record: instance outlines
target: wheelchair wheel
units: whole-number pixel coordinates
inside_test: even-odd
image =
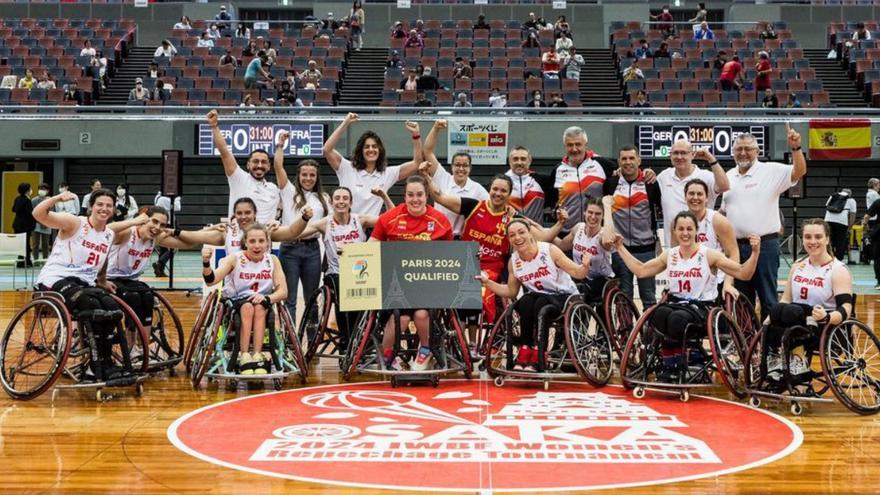
[[[719,376],[724,385],[738,398],[742,399],[746,397],[743,361],[745,351],[741,345],[743,339],[740,335],[738,326],[731,314],[721,308],[714,308],[709,312],[708,321],[708,336],[713,359]]]
[[[183,358],[187,372],[191,372],[193,354],[205,330],[206,325],[210,325],[217,309],[218,290],[211,290],[201,307],[198,315],[193,326],[188,339]]]
[[[653,306],[644,312],[636,323],[628,338],[621,357],[620,366],[620,372],[622,384],[626,389],[632,389],[635,385],[629,380],[642,381],[648,381],[649,376],[662,366],[662,359],[660,351],[663,338],[650,322],[653,313],[660,304]]]
[[[614,340],[593,307],[584,303],[576,303],[569,306],[564,316],[565,339],[569,354],[578,373],[592,385],[598,387],[606,385],[613,373],[613,366]]]
[[[184,350],[184,341],[183,328],[179,318],[172,308],[167,298],[158,292],[154,292],[155,303],[153,312],[152,327],[150,338],[150,353],[149,358],[153,368],[162,367],[173,369],[182,358]]]
[[[299,343],[299,348],[305,352],[305,362],[310,363],[323,339],[329,316],[332,305],[333,297],[329,287],[323,286],[317,289],[310,297],[305,307],[297,334]]]
[[[499,369],[504,366],[507,356],[511,354],[508,344],[511,340],[513,334],[519,334],[519,325],[518,316],[514,309],[514,304],[510,303],[501,314],[497,316],[494,324],[490,331],[486,333],[484,341],[481,345],[481,353],[484,357],[483,365],[481,363],[481,369],[485,368],[490,369]]]
[[[765,359],[764,342],[766,331],[766,327],[762,327],[758,331],[752,338],[746,350],[743,361],[745,389],[754,390],[760,388],[764,381],[767,373],[767,369]]]
[[[740,294],[735,298],[729,295],[725,295],[724,301],[726,310],[736,323],[740,331],[740,347],[744,350],[761,327],[761,323],[751,302],[743,295]]]
[[[448,350],[448,354],[454,363],[447,363],[447,368],[460,363],[463,369],[463,373],[466,379],[471,379],[473,371],[473,366],[465,335],[456,311],[452,309],[446,310],[438,310],[437,321],[441,326],[445,334],[445,346]]]
[[[833,393],[841,403],[854,412],[864,415],[875,414],[880,410],[880,341],[868,326],[856,320],[848,320],[837,326],[824,332],[821,339],[820,350],[823,374]]]
[[[224,322],[225,310],[225,306],[217,304],[216,311],[213,316],[210,327],[203,332],[198,341],[194,343],[195,350],[193,352],[190,376],[193,388],[197,389],[200,387],[202,379],[207,372],[210,366],[212,357],[220,330]]]
[[[626,294],[616,287],[611,287],[606,293],[603,301],[604,319],[605,326],[613,337],[612,342],[615,351],[619,356],[622,352],[626,344],[626,342],[640,316],[640,312],[632,300]]]
[[[307,379],[308,371],[308,366],[300,347],[300,341],[296,333],[294,324],[286,307],[283,303],[276,304],[276,313],[279,317],[283,331],[283,351],[287,357],[289,351],[293,364],[294,362],[297,367],[301,383],[305,384]]]
[[[46,299],[35,299],[24,306],[12,319],[6,329],[0,344],[0,383],[10,397],[21,400],[29,400],[37,397],[53,385],[64,369],[70,351],[72,338],[72,326],[70,316],[66,308],[54,300]]]
[[[132,366],[133,371],[138,371],[144,373],[149,372],[150,360],[149,352],[150,344],[150,338],[137,315],[132,308],[125,303],[122,299],[112,293],[111,296],[120,307],[125,315],[124,319],[117,326],[117,331],[128,330],[134,332],[134,342],[127,342],[128,351],[131,354],[132,349],[139,348],[141,352],[141,358],[132,363],[130,356],[128,359]],[[126,358],[121,347],[117,344],[113,346],[112,355],[117,364],[122,365],[126,362]],[[128,339],[128,333],[125,338]]]
[[[362,313],[350,339],[349,347],[346,351],[345,356],[341,364],[343,375],[343,379],[347,381],[354,377],[357,373],[357,368],[363,356],[377,320],[377,311],[366,311]]]

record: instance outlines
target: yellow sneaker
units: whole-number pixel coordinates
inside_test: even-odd
[[[254,358],[251,353],[245,352],[240,352],[239,355],[238,364],[239,374],[244,375],[252,375],[255,373],[254,366]]]

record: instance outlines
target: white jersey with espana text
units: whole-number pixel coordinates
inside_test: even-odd
[[[153,239],[144,239],[139,236],[137,227],[131,227],[130,234],[128,242],[118,245],[113,245],[110,250],[107,272],[107,277],[111,279],[117,278],[134,279],[138,279],[149,263],[149,260],[154,248],[155,242]]]
[[[714,220],[716,213],[717,212],[711,209],[707,209],[703,219],[699,221],[697,235],[697,241],[711,249],[723,251],[715,231]]]
[[[587,278],[592,279],[601,277],[608,278],[613,278],[614,274],[611,264],[611,252],[606,250],[603,246],[601,240],[601,230],[591,237],[587,232],[586,224],[581,223],[575,226],[576,233],[573,240],[572,256],[575,263],[581,264],[584,253],[589,253],[591,256],[589,268],[589,272]]]
[[[92,227],[87,217],[79,217],[80,225],[72,237],[65,239],[57,238],[53,246],[50,256],[38,276],[37,283],[49,287],[65,277],[75,277],[94,287],[100,267],[105,263],[111,246],[113,242],[114,234],[109,228],[99,231]]]
[[[271,255],[265,254],[261,260],[257,261],[251,260],[244,251],[239,251],[235,255],[235,264],[233,269],[226,277],[224,283],[224,296],[235,299],[248,298],[257,294],[268,295],[272,293],[274,286],[273,280],[274,266]]]
[[[827,310],[832,310],[837,307],[832,286],[832,273],[839,266],[845,266],[841,261],[836,259],[821,266],[815,266],[810,263],[808,258],[794,265],[792,270],[791,285],[792,302],[811,306],[820,305]]]
[[[225,235],[225,247],[226,255],[234,254],[242,251],[241,245],[241,241],[243,229],[241,229],[236,218],[231,218],[228,224]]]
[[[679,245],[669,250],[666,272],[670,295],[683,299],[694,301],[714,301],[718,296],[716,279],[710,268],[708,256],[709,248],[701,244],[697,251],[689,258],[682,258]]]
[[[572,294],[577,293],[577,287],[568,273],[557,267],[550,254],[550,244],[543,242],[537,242],[538,253],[532,260],[524,260],[515,250],[512,255],[513,273],[523,286],[534,292],[550,294]]]
[[[366,242],[367,238],[358,215],[351,214],[348,224],[338,224],[332,216],[328,219],[328,223],[324,237],[325,252],[327,257],[327,274],[339,274],[339,252],[345,244]]]

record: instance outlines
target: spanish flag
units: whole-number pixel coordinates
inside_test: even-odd
[[[868,119],[829,119],[827,120],[809,120],[809,158],[815,160],[837,160],[871,158],[871,125]]]

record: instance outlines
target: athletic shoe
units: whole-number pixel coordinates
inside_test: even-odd
[[[397,371],[406,371],[407,367],[405,362],[400,356],[396,356],[391,363],[387,366],[390,370]]]
[[[134,347],[130,349],[130,360],[133,365],[136,363],[143,363],[143,349],[139,347]]]
[[[793,355],[789,363],[789,371],[794,383],[809,381],[811,378],[811,371],[804,358],[797,355]]]
[[[419,351],[416,357],[410,365],[410,369],[414,371],[425,371],[431,369],[431,363],[432,353],[429,347],[423,346],[419,348]]]
[[[251,353],[245,352],[239,352],[238,364],[239,374],[244,375],[253,375],[255,371],[254,370],[254,358]]]
[[[782,374],[783,362],[780,354],[776,353],[769,353],[767,359],[767,379],[775,381],[782,381]]]
[[[254,359],[254,366],[253,375],[264,375],[268,374],[268,370],[270,365],[270,361],[271,355],[265,351],[260,353],[253,353]]]
[[[657,374],[658,381],[668,383],[677,383],[679,378],[679,369],[683,356],[680,348],[678,349],[661,349],[662,363],[662,368]]]
[[[392,348],[386,348],[383,352],[383,361],[386,369],[391,369],[392,365],[396,360],[395,359],[394,352]]]
[[[875,286],[874,289],[875,290],[880,290],[880,284],[879,284]]]

